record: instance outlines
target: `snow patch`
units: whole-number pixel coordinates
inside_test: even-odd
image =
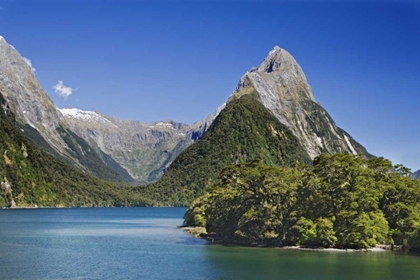
[[[150,126],[151,128],[158,127],[167,127],[174,128],[174,127],[171,123],[157,122],[159,123],[155,123],[155,124]]]
[[[357,153],[351,144],[349,140],[345,134],[344,133],[344,138],[347,143],[348,146],[353,154],[353,155],[357,155]]]
[[[62,109],[58,109],[63,115],[64,117],[82,120],[82,121],[93,122],[98,122],[106,124],[110,124],[114,126],[114,127],[118,127],[116,125],[111,122],[107,119],[92,111],[85,111],[75,108],[64,108]]]

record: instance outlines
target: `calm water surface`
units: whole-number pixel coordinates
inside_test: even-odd
[[[209,244],[204,240],[193,238],[176,227],[181,224],[185,208],[79,208],[75,209],[30,209],[0,210],[0,279],[359,279],[420,279],[420,257],[416,256],[386,252],[370,253],[344,253],[293,251],[276,249],[229,247]]]

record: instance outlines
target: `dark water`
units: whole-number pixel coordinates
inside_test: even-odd
[[[208,244],[203,240],[193,238],[176,227],[181,224],[185,208],[80,208],[78,209],[32,209],[0,210],[0,279],[359,279],[420,279],[420,257],[416,256],[386,252],[354,253],[309,252],[274,249],[230,247]]]

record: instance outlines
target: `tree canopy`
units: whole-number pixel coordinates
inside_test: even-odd
[[[409,169],[399,165],[393,166],[391,162],[383,158],[367,159],[363,157],[346,154],[327,155],[323,154],[314,159],[313,166],[279,167],[269,167],[258,161],[231,166],[224,169],[220,175],[219,183],[215,184],[202,196],[196,199],[190,206],[184,217],[186,225],[205,226],[208,232],[213,234],[222,241],[242,244],[283,245],[293,245],[360,249],[367,248],[380,244],[396,244],[420,248],[419,234],[420,230],[420,181],[411,179]]]

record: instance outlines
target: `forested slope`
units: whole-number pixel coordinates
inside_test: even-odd
[[[83,173],[58,160],[49,154],[33,146],[18,127],[13,113],[7,105],[2,95],[0,93],[0,151],[1,155],[0,162],[0,179],[1,183],[0,196],[0,207],[67,206],[108,206],[131,205],[146,205],[151,203],[147,200],[142,198],[140,194],[134,195],[130,193],[130,186],[98,179]]]
[[[184,151],[174,161],[160,180],[154,184],[138,187],[139,192],[146,193],[157,201],[173,205],[187,205],[195,198],[204,193],[205,188],[217,181],[220,172],[225,166],[257,159],[268,165],[274,165],[289,166],[298,163],[310,163],[310,159],[299,143],[296,137],[265,108],[254,94],[248,94],[229,102],[209,128],[205,135]]]

